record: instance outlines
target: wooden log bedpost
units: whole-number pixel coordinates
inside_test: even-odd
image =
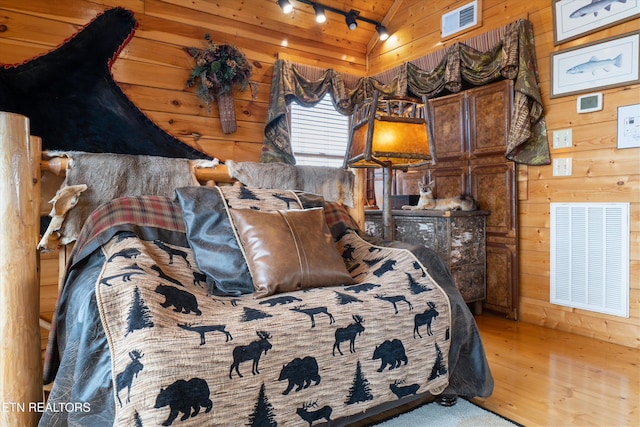
[[[39,290],[37,253],[36,248],[39,232],[39,167],[40,147],[32,147],[32,143],[39,144],[39,138],[30,138],[28,118],[17,114],[0,112],[0,219],[3,223],[0,240],[2,265],[0,271],[0,346],[0,426],[35,426],[39,420],[38,403],[42,401],[42,370],[39,319]]]

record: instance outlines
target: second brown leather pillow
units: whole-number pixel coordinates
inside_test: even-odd
[[[242,244],[254,284],[256,299],[278,293],[323,286],[332,286],[354,283],[334,243],[325,221],[323,208],[315,209],[265,212],[248,209],[230,209],[231,216]]]

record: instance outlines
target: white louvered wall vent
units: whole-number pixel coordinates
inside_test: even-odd
[[[475,0],[452,11],[442,15],[441,37],[446,37],[478,24],[478,7],[477,0]]]
[[[571,307],[625,317],[629,317],[629,203],[551,203],[551,256],[550,260],[551,290],[551,303]]]

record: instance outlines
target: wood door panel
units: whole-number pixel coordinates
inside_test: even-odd
[[[486,286],[480,286],[478,285],[486,280],[486,273],[485,269],[477,265],[473,265],[471,266],[466,266],[463,268],[452,268],[451,271],[452,276],[465,301],[476,301],[486,299]]]
[[[480,209],[492,211],[487,220],[487,233],[514,236],[516,231],[516,206],[515,165],[511,161],[499,164],[472,166],[470,171],[471,183],[471,193],[478,202]]]
[[[466,164],[462,165],[459,162],[458,165],[449,165],[449,167],[440,167],[431,171],[430,178],[433,185],[434,183],[434,193],[437,198],[447,198],[456,196],[468,192],[468,170]]]
[[[469,150],[471,158],[497,154],[502,156],[505,152],[507,138],[509,130],[511,112],[513,103],[512,96],[512,84],[510,79],[496,84],[489,85],[467,91],[469,123]]]
[[[436,165],[442,161],[459,160],[468,157],[466,127],[464,123],[465,117],[465,99],[459,95],[452,95],[428,101],[429,115],[432,130],[433,144],[435,151]]]
[[[424,181],[426,181],[426,171],[422,170],[415,170],[402,173],[396,173],[395,178],[395,184],[394,188],[396,192],[393,194],[406,195],[419,195],[419,185]]]
[[[487,240],[486,250],[487,266],[486,289],[487,294],[484,303],[485,308],[506,314],[509,319],[517,320],[517,303],[518,295],[517,286],[511,286],[517,279],[517,252],[514,246],[492,243]]]

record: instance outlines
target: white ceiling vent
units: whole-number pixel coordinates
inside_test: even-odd
[[[464,5],[448,13],[442,15],[441,37],[444,38],[464,30],[468,28],[476,26],[478,23],[478,3],[477,0]]]
[[[550,256],[550,303],[625,317],[629,317],[629,203],[551,203]]]

